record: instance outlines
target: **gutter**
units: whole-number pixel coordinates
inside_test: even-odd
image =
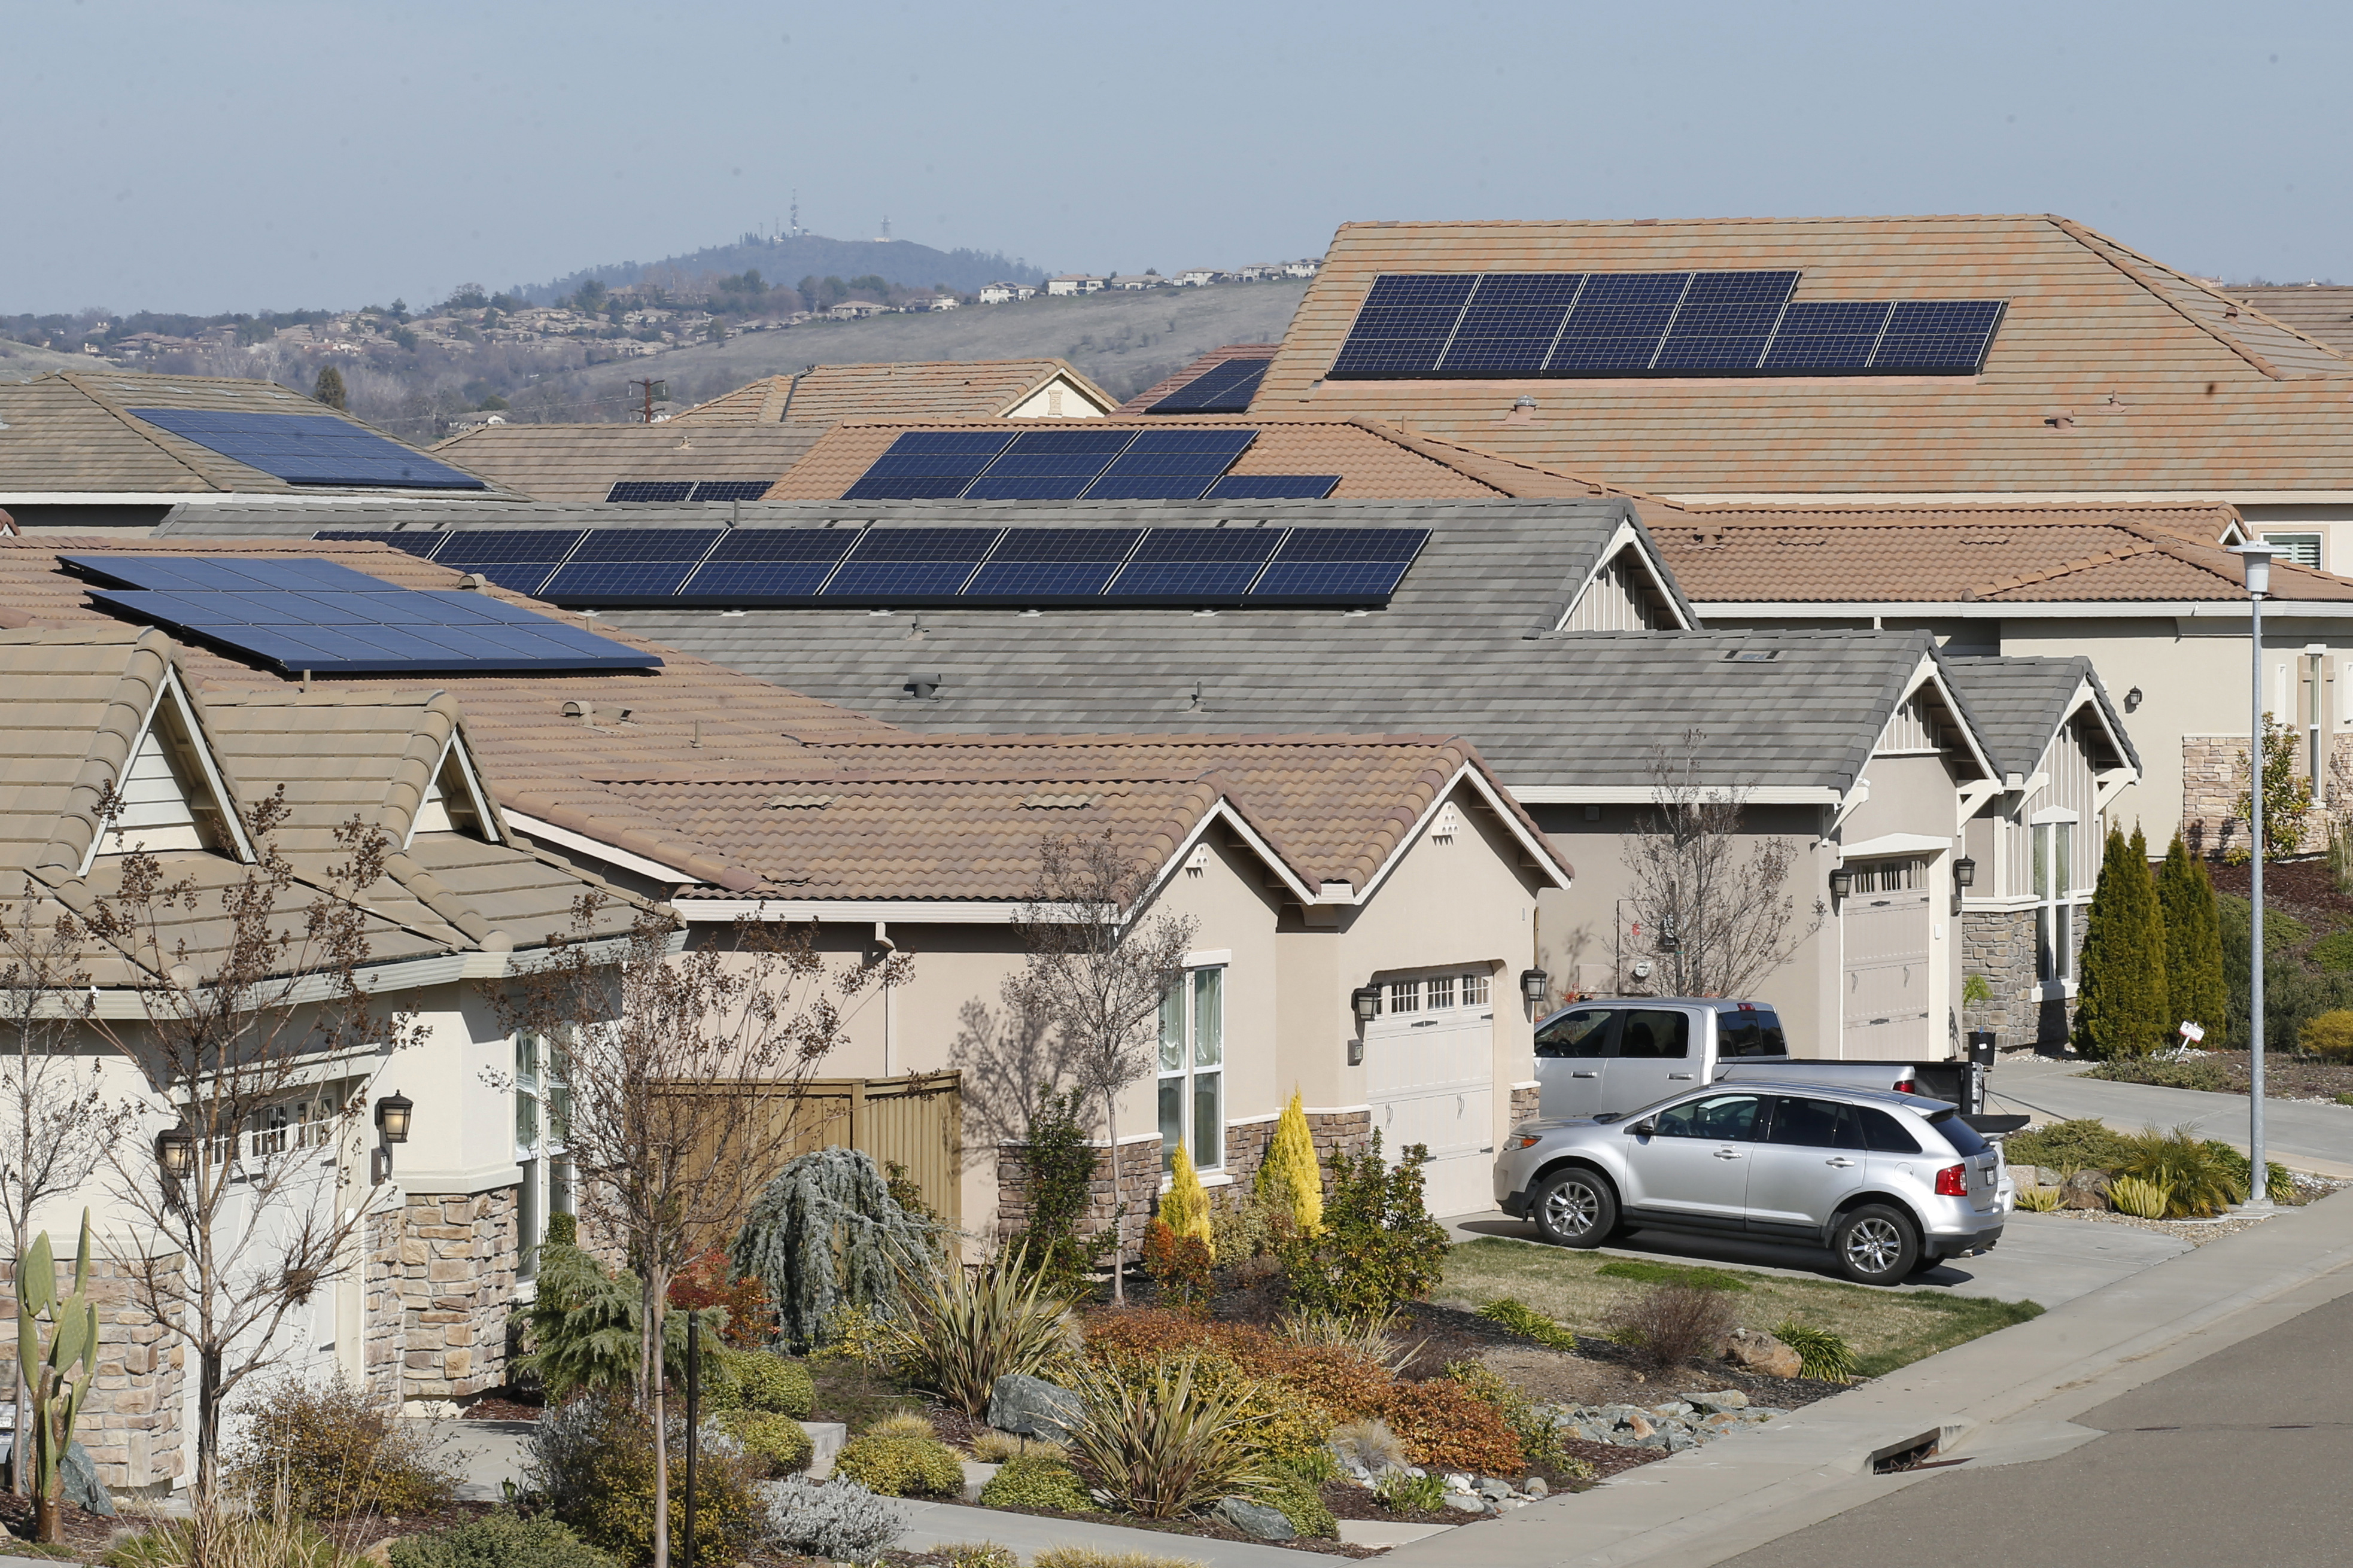
[[[2244,599],[2226,601],[2055,601],[1801,602],[1798,601],[1730,602],[1694,601],[1702,615],[1778,619],[1907,617],[1984,619],[2128,619],[2167,618],[2246,619],[2249,614]],[[2274,597],[2265,599],[2265,618],[2353,619],[2353,600],[2284,600]]]
[[[677,898],[670,905],[681,918],[691,924],[723,924],[744,918],[765,922],[800,921],[854,923],[890,922],[988,925],[1011,925],[1018,920],[1024,905],[1022,900],[832,900]],[[1107,907],[1089,913],[1088,919],[1117,914]]]

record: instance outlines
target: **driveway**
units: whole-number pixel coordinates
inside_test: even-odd
[[[1988,1110],[2033,1112],[2062,1120],[2095,1117],[2126,1132],[2151,1126],[2168,1130],[2182,1125],[2245,1151],[2249,1142],[2249,1103],[2245,1097],[2088,1079],[2077,1076],[2089,1063],[2030,1058],[2002,1061],[1989,1077]],[[2353,1107],[2268,1099],[2265,1104],[2267,1153],[2281,1163],[2330,1175],[2353,1175]]]

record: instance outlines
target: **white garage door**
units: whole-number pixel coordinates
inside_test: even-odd
[[[1841,1055],[1849,1058],[1886,1058],[1919,1056],[1930,1047],[1930,970],[1932,910],[1926,861],[1909,859],[1854,862],[1854,883],[1841,910],[1844,949]]]
[[[1469,1005],[1400,1013],[1387,1010],[1366,1029],[1366,1062],[1372,1125],[1380,1134],[1383,1156],[1391,1162],[1409,1144],[1426,1144],[1431,1158],[1425,1169],[1427,1207],[1435,1216],[1467,1214],[1493,1207],[1493,1018],[1490,1005]]]

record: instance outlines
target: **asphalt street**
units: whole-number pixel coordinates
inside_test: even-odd
[[[2072,1418],[2105,1435],[2054,1458],[1989,1468],[1969,1461],[1729,1560],[1737,1568],[1882,1568],[1889,1563],[1993,1562],[2015,1568],[2092,1568],[2127,1563],[2133,1568],[2335,1568],[2353,1560],[2353,1506],[2343,1488],[2353,1465],[2353,1295],[2324,1304]]]

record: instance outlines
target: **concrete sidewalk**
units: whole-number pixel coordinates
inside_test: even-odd
[[[2216,1139],[2245,1152],[2249,1136],[2249,1103],[2246,1097],[2084,1079],[2078,1076],[2090,1064],[2078,1061],[2032,1059],[2000,1063],[1989,1079],[1988,1110],[2035,1112],[2063,1121],[2094,1116],[2124,1131],[2190,1126],[2202,1137]],[[2267,1156],[2280,1163],[2329,1176],[2353,1177],[2353,1107],[2270,1098],[2265,1103]]]
[[[1728,1441],[1646,1465],[1588,1493],[1559,1497],[1389,1554],[1404,1568],[1704,1568],[1941,1472],[1873,1475],[1873,1458],[1935,1438],[1943,1456],[1972,1458],[1978,1467],[2050,1458],[2103,1435],[2073,1417],[2353,1290],[2353,1192],[2347,1192],[2127,1276],[2022,1324],[1962,1345]]]
[[[1295,1549],[942,1503],[905,1500],[912,1520],[895,1547],[908,1552],[924,1552],[953,1543],[993,1542],[1015,1551],[1026,1563],[1039,1552],[1065,1546],[1089,1547],[1107,1552],[1137,1552],[1203,1564],[1209,1568],[1299,1568],[1312,1557]]]

